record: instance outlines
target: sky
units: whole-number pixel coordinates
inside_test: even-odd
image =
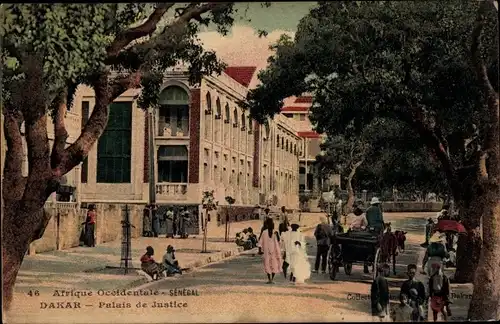
[[[293,37],[300,19],[309,12],[309,9],[315,6],[318,2],[273,2],[269,8],[262,7],[260,3],[239,3],[235,5],[238,10],[237,16],[243,15],[247,6],[246,15],[250,22],[236,17],[231,33],[226,36],[222,36],[211,28],[206,31],[199,33],[199,37],[204,45],[206,49],[214,50],[221,59],[231,66],[256,66],[259,70],[265,67],[267,63],[267,58],[273,54],[268,47],[276,42],[279,38],[281,34],[287,34]],[[268,36],[259,38],[256,31],[260,29],[268,31]]]

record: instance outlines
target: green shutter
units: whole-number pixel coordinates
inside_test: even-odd
[[[110,105],[110,111],[108,123],[98,143],[97,166],[97,183],[131,183],[131,146],[132,124],[132,102],[116,102]]]

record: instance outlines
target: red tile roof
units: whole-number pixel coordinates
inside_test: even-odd
[[[227,67],[225,71],[224,72],[239,83],[246,87],[249,85],[253,77],[256,70],[256,67],[248,66],[234,66],[232,67]]]
[[[298,132],[298,136],[305,138],[319,138],[320,136],[320,134],[319,134],[314,131],[301,131],[303,132]]]
[[[312,96],[300,96],[302,97],[298,97],[294,102],[295,103],[312,103],[313,99]]]
[[[281,109],[281,112],[304,112],[309,110],[309,107],[293,106],[286,106]]]

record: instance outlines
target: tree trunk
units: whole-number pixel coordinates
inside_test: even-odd
[[[363,159],[353,165],[349,174],[347,178],[347,185],[348,197],[345,209],[346,214],[348,214],[352,212],[353,205],[355,200],[355,193],[352,185],[352,181],[356,173],[357,168],[363,163]]]
[[[487,191],[483,219],[483,232],[484,242],[481,250],[480,261],[475,274],[473,296],[469,308],[468,316],[470,320],[487,320],[494,319],[498,320],[500,317],[500,235],[497,234],[500,232],[500,201],[498,197],[500,197],[500,185],[496,183],[496,189]]]
[[[482,245],[481,231],[480,226],[481,218],[483,214],[484,204],[483,192],[477,191],[477,183],[473,183],[463,180],[462,200],[454,201],[459,211],[459,215],[462,222],[466,229],[467,233],[459,236],[457,246],[456,263],[456,271],[453,280],[458,283],[471,283],[474,279],[474,274],[477,268]],[[475,177],[470,177],[470,179]]]

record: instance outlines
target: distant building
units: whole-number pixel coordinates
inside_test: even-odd
[[[309,120],[310,108],[312,105],[313,97],[305,93],[303,96],[287,98],[281,112],[284,116],[294,121],[295,126],[298,130],[298,134],[301,138],[301,154],[299,157],[299,190],[301,194],[308,193],[319,197],[319,192],[326,191],[333,185],[340,185],[340,175],[335,175],[325,178],[319,172],[316,162],[316,156],[321,153],[320,144],[326,139],[326,135],[317,133],[313,130],[313,126]]]

